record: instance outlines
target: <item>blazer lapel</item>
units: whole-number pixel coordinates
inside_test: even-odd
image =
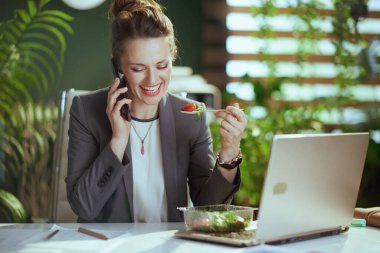
[[[165,188],[167,201],[168,215],[168,220],[176,220],[180,218],[179,214],[176,210],[178,201],[177,173],[176,148],[175,120],[173,114],[173,109],[167,95],[162,98],[162,99],[159,105],[159,116],[160,130],[161,140],[162,154],[164,173]]]
[[[128,142],[125,152],[125,156],[127,156],[130,160],[129,165],[127,166],[125,174],[123,175],[123,179],[127,195],[130,214],[131,216],[131,222],[135,221],[134,220],[133,201],[133,167],[132,162],[131,149],[130,142]]]

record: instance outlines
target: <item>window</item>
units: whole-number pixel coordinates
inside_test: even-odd
[[[303,79],[303,85],[289,82],[284,84],[282,88],[285,100],[292,101],[309,101],[321,97],[331,96],[337,93],[337,87],[333,84],[337,74],[337,70],[332,62],[335,49],[331,41],[333,27],[329,17],[333,11],[332,0],[323,0],[324,8],[323,13],[327,18],[313,20],[315,25],[326,33],[324,37],[319,40],[316,47],[308,50],[313,50],[313,55],[310,55],[306,63],[301,68],[295,62],[295,56],[299,43],[293,32],[294,27],[301,24],[297,16],[288,15],[297,0],[275,0],[275,6],[279,8],[279,15],[267,18],[277,36],[276,39],[261,39],[255,36],[258,32],[262,21],[260,17],[253,17],[252,6],[260,7],[261,0],[227,0],[227,13],[226,17],[227,35],[226,41],[227,59],[226,63],[227,83],[226,89],[228,93],[233,93],[239,98],[245,100],[254,100],[253,86],[240,80],[243,75],[248,74],[253,80],[266,78],[269,73],[268,65],[260,60],[259,53],[263,46],[277,61],[277,70],[276,75],[292,77],[299,76]],[[369,17],[359,22],[358,27],[359,33],[370,43],[375,40],[380,40],[380,1],[368,0]],[[376,103],[380,101],[380,83],[379,72],[377,72],[377,77],[363,81],[363,83],[352,88],[352,93],[357,101],[364,103]],[[356,108],[347,108],[346,116],[347,122],[354,123],[363,120],[363,116]],[[374,49],[378,66],[376,71],[380,71],[380,42]],[[362,51],[361,47],[345,45],[350,51],[358,54]],[[334,121],[332,118],[325,121]],[[315,46],[310,43],[310,47]]]

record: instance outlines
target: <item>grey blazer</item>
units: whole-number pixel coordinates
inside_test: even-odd
[[[79,217],[78,222],[133,222],[133,189],[132,160],[130,147],[128,143],[122,162],[120,162],[111,149],[109,145],[112,134],[111,126],[105,110],[107,103],[108,88],[99,90],[87,95],[75,97],[71,108],[70,115],[68,161],[68,174],[66,179],[68,199],[73,210]],[[175,222],[183,220],[183,215],[175,208],[187,205],[187,182],[189,186],[191,199],[195,205],[203,205],[228,203],[241,184],[239,170],[234,183],[230,184],[215,167],[215,160],[212,149],[212,141],[209,129],[205,122],[205,115],[198,121],[196,115],[187,115],[180,112],[181,108],[190,101],[168,93],[159,104],[159,117],[164,173],[164,178],[168,212],[168,222]]]

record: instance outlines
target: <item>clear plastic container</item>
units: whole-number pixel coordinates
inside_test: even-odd
[[[187,207],[177,208],[182,211],[183,211],[185,224],[188,230],[192,230],[206,232],[235,232],[244,231],[249,225],[253,217],[253,213],[257,208],[246,207],[242,206],[226,205],[211,205],[207,206]]]

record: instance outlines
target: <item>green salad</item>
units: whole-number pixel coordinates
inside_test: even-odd
[[[243,231],[249,225],[250,219],[245,219],[232,211],[195,211],[197,212],[192,212],[185,216],[185,222],[188,227],[193,230],[201,231],[206,232],[234,232]]]

